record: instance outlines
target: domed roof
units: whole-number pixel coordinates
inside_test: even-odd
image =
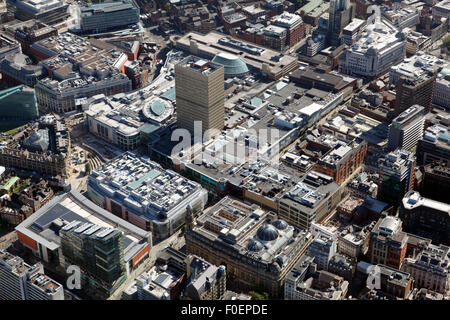
[[[272,223],[278,230],[283,230],[287,228],[288,226],[287,222],[281,219],[277,220]]]
[[[42,139],[42,134],[37,131],[34,131],[33,134],[30,135],[28,139],[28,141],[33,142],[35,142],[41,139]]]
[[[37,151],[42,152],[47,150],[49,146],[49,144],[48,129],[41,129],[33,132],[31,135],[24,139],[22,145],[27,149],[34,152]]]
[[[247,245],[247,249],[254,252],[258,252],[263,249],[263,245],[258,241],[254,239],[250,239]]]
[[[260,239],[264,241],[270,241],[275,240],[278,236],[278,232],[276,228],[272,225],[268,224],[264,224],[258,229],[257,234]]]
[[[157,100],[154,100],[150,105],[150,110],[157,116],[158,116],[162,115],[165,110],[166,106],[161,102]]]
[[[142,109],[143,115],[148,119],[158,122],[162,122],[171,116],[173,112],[173,108],[170,102],[164,100],[157,97],[152,97],[145,105]]]
[[[249,72],[249,70],[245,62],[244,62],[238,57],[234,55],[227,53],[218,53],[211,61],[224,66],[225,77],[232,77],[241,76]]]

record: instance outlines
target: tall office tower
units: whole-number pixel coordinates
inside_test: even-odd
[[[351,21],[354,17],[355,14],[354,5],[350,3],[350,0],[330,0],[329,18],[328,31],[328,38],[330,45],[335,46],[340,46],[340,38],[343,30]]]
[[[410,151],[412,148],[416,147],[418,141],[422,138],[424,130],[424,124],[425,120],[424,115],[424,107],[418,105],[414,105],[404,111],[397,117],[393,120],[389,128],[389,133],[388,150],[392,151],[399,148]]]
[[[63,227],[60,231],[62,253],[64,257],[66,266],[71,265],[79,266],[82,271],[81,285],[86,294],[98,298],[108,298],[126,279],[126,268],[124,260],[123,251],[124,241],[127,245],[127,239],[123,239],[123,234],[120,230],[112,228],[105,228],[91,223],[85,222],[85,223],[75,220]]]
[[[189,56],[175,67],[176,100],[177,114],[177,123],[179,128],[184,128],[194,134],[194,121],[201,121],[202,131],[202,136],[206,130],[214,128],[219,130],[223,130],[225,117],[224,106],[224,66],[203,60],[193,56]]]
[[[19,257],[13,255],[5,251],[0,251],[0,300],[64,300],[64,290],[61,284],[57,283],[44,274],[43,264],[39,263],[32,266],[27,264]]]
[[[396,85],[396,103],[394,111],[395,115],[398,115],[410,107],[416,104],[424,107],[426,113],[432,110],[431,109],[436,83],[436,74],[429,73],[415,79],[411,79],[401,76]]]
[[[377,167],[380,178],[378,197],[378,199],[396,207],[399,205],[405,193],[413,189],[415,178],[415,158],[413,153],[407,151],[398,149],[385,155],[385,156],[379,158],[377,162]]]

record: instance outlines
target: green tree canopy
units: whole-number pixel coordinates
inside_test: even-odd
[[[252,300],[268,300],[268,296],[269,296],[267,292],[262,292],[250,291],[249,294],[251,296]]]
[[[450,49],[450,35],[448,35],[444,37],[443,40],[444,45],[446,46],[449,51]]]

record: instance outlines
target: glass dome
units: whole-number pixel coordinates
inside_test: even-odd
[[[260,242],[254,239],[250,239],[247,245],[247,249],[254,252],[260,252],[258,251],[262,250],[263,246]]]
[[[212,60],[212,62],[219,64],[224,66],[224,73],[226,78],[233,77],[239,77],[243,76],[249,72],[247,65],[241,59],[234,55],[226,53],[218,53]]]
[[[23,140],[23,146],[27,149],[34,152],[37,151],[41,152],[46,151],[48,150],[49,146],[49,144],[48,129],[41,129],[35,131],[28,137]]]
[[[161,116],[164,112],[166,108],[165,104],[157,100],[156,100],[152,102],[149,107],[150,107],[150,110],[157,116]]]
[[[273,224],[278,230],[283,230],[287,228],[288,226],[287,222],[281,219],[274,221]]]
[[[265,224],[259,228],[257,232],[258,237],[262,240],[265,241],[272,241],[278,238],[278,232],[276,228],[272,225],[268,224]]]

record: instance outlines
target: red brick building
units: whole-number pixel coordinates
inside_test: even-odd
[[[277,17],[273,20],[273,24],[277,26],[282,27],[287,29],[286,46],[288,47],[292,47],[305,37],[306,29],[305,25],[301,17],[298,15],[285,12]]]
[[[354,171],[362,165],[367,153],[368,145],[366,141],[357,138],[346,145],[338,144],[329,151],[321,158],[318,161],[315,165],[315,170],[330,176],[339,184],[343,183]]]
[[[368,256],[371,264],[383,264],[393,268],[400,269],[405,258],[407,249],[407,243],[408,237],[406,233],[402,231],[402,221],[397,217],[383,215],[378,221],[370,235]]]

